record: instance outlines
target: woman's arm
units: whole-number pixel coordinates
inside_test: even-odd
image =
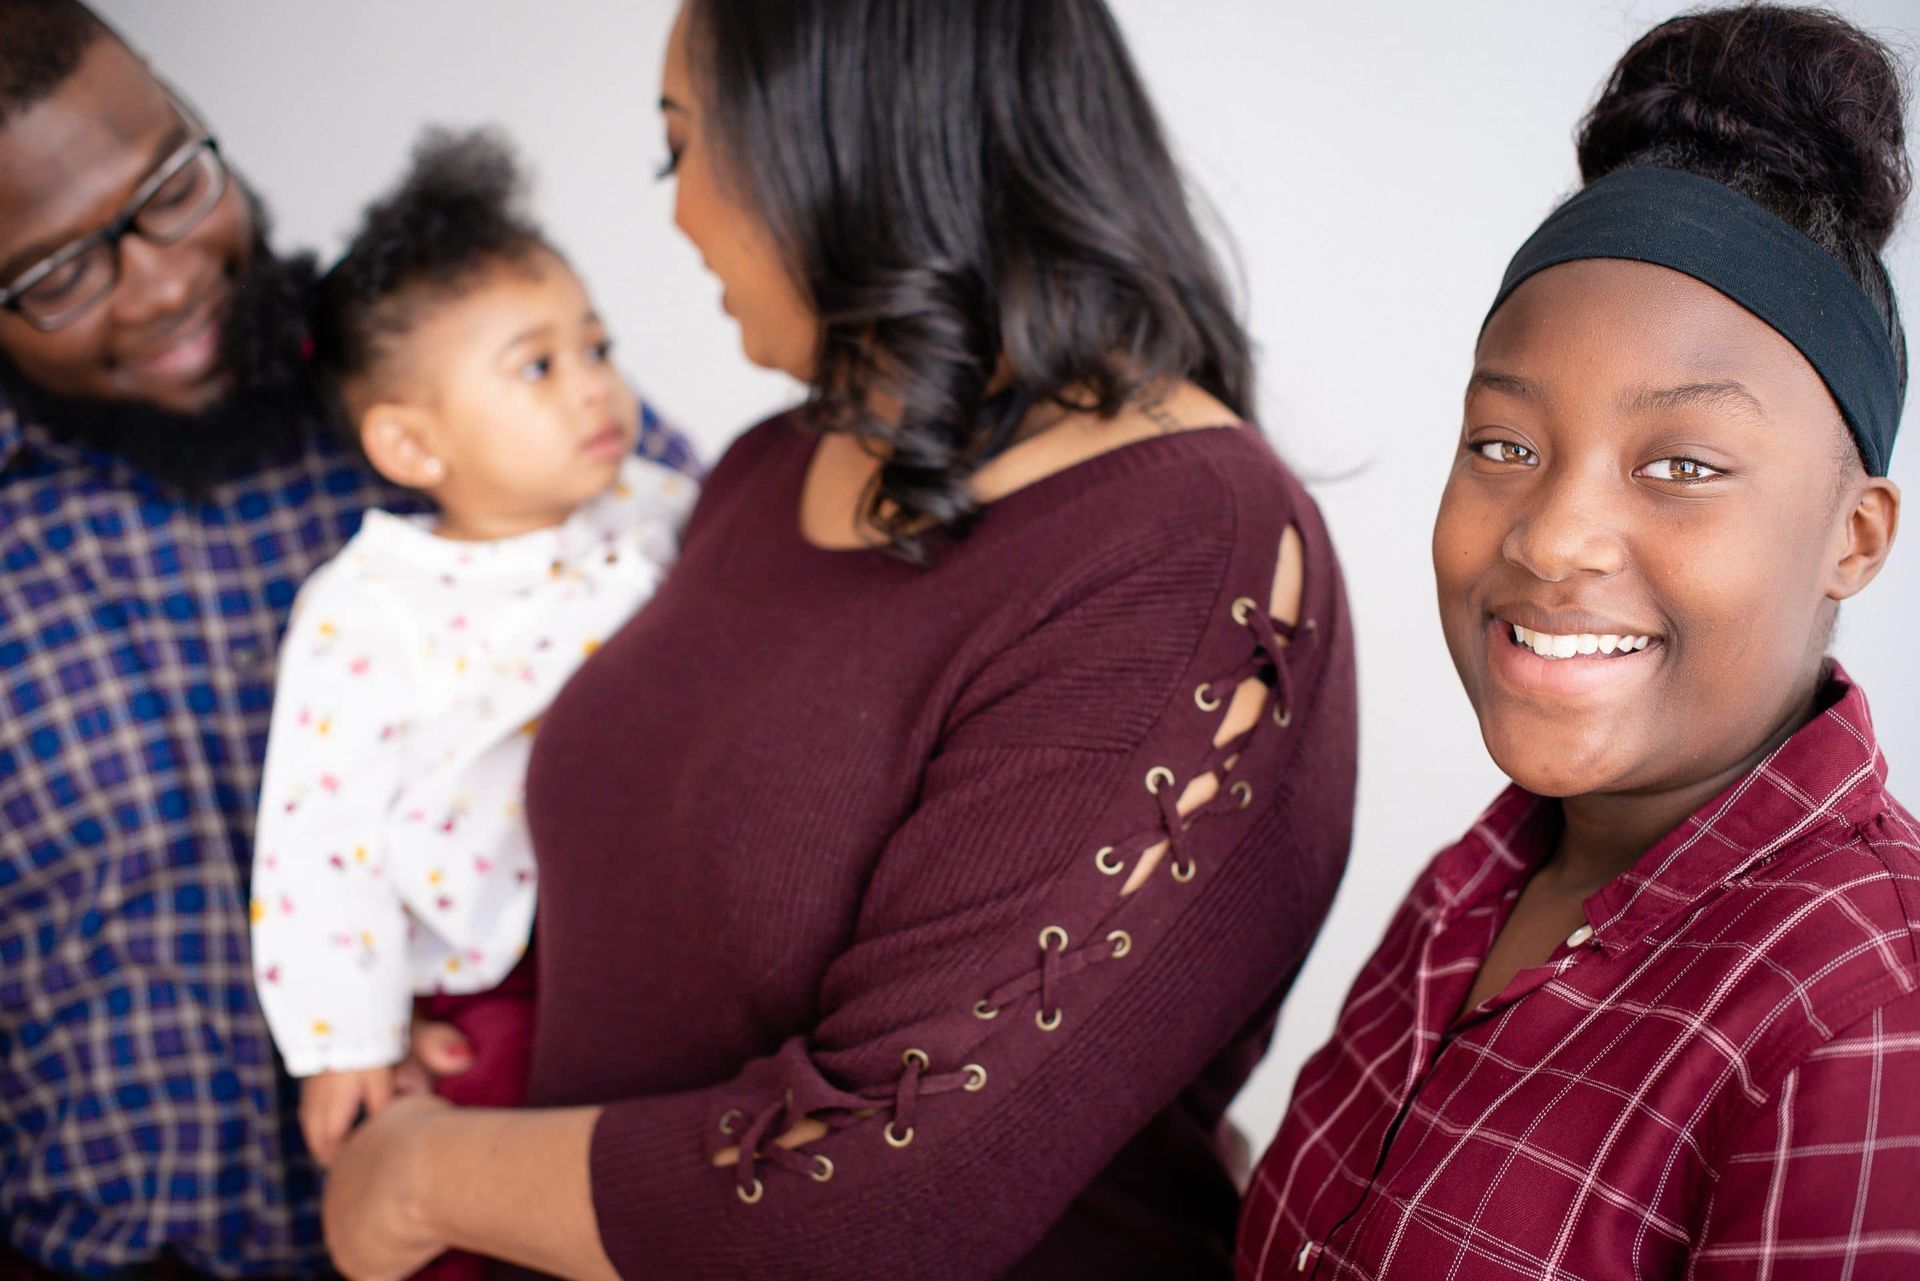
[[[598,1108],[528,1110],[458,1109],[432,1098],[401,1099],[355,1133],[328,1179],[325,1218],[327,1243],[337,1268],[352,1281],[399,1281],[448,1248],[459,1248],[579,1281],[611,1281],[618,1276],[599,1242],[589,1178],[589,1151]]]

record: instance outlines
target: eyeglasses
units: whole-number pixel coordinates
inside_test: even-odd
[[[24,271],[0,292],[0,308],[15,312],[41,331],[54,331],[77,319],[113,291],[121,278],[120,242],[131,232],[156,245],[172,245],[192,231],[224,196],[229,178],[216,141],[185,106],[174,98],[176,109],[197,137],[175,150],[137,187],[120,214],[105,227],[74,241]]]

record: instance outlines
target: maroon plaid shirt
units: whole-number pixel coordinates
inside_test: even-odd
[[[1589,926],[1478,1009],[1454,1019],[1499,928],[1557,833],[1558,807],[1512,788],[1423,873],[1350,993],[1332,1040],[1303,1068],[1286,1118],[1254,1177],[1240,1227],[1238,1276],[1406,1279],[1699,1277],[1920,1278],[1920,828],[1889,794],[1865,699],[1836,668],[1823,712],[1735,786],[1688,820],[1584,905]]]

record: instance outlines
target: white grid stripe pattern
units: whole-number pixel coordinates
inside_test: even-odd
[[[1920,1276],[1920,839],[1911,816],[1887,795],[1863,697],[1836,674],[1836,701],[1820,718],[1588,904],[1599,931],[1449,1030],[1447,1026],[1529,868],[1545,853],[1538,801],[1512,790],[1467,838],[1428,867],[1350,996],[1334,1038],[1303,1070],[1287,1120],[1254,1179],[1241,1236],[1240,1276],[1353,1277]]]

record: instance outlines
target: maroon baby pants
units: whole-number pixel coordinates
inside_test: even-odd
[[[434,1091],[460,1107],[518,1107],[524,1102],[528,1081],[534,1014],[535,976],[532,948],[498,986],[485,992],[461,995],[438,994],[416,1000],[417,1020],[450,1023],[466,1037],[473,1055],[467,1071],[438,1079]],[[446,1253],[415,1274],[414,1281],[482,1281],[490,1262],[479,1256],[455,1251]]]

